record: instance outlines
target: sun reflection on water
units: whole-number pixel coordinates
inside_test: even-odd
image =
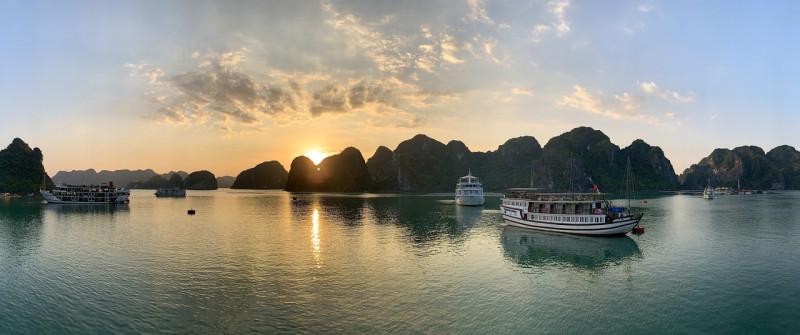
[[[319,225],[319,214],[318,209],[314,209],[312,216],[312,230],[311,235],[312,251],[314,258],[315,263],[320,266],[320,248]]]

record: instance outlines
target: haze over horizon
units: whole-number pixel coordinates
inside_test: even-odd
[[[280,2],[160,1],[74,2],[14,1],[4,3],[0,12],[3,62],[0,66],[0,142],[4,146],[17,136],[44,152],[44,164],[50,176],[61,170],[152,169],[157,172],[209,170],[218,176],[235,175],[264,161],[277,160],[288,169],[292,159],[315,149],[333,155],[352,145],[368,159],[380,144],[393,149],[401,142],[422,133],[442,142],[462,140],[472,152],[494,150],[510,138],[533,135],[543,146],[551,138],[583,125],[605,132],[614,144],[624,148],[637,138],[663,149],[678,174],[716,149],[755,145],[767,151],[784,143],[799,148],[800,104],[800,36],[795,18],[800,2],[772,1],[749,5],[724,2],[632,1],[589,3],[574,1],[423,1],[393,2],[337,1]]]

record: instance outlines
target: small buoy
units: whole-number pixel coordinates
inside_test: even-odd
[[[195,214],[195,210],[193,209],[189,209],[188,212],[189,215],[193,215]]]
[[[636,226],[632,229],[632,233],[637,234],[643,234],[644,232],[644,227],[640,226]]]

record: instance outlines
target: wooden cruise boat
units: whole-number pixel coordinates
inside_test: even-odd
[[[644,213],[631,214],[629,210],[626,215],[624,207],[614,207],[607,198],[607,194],[598,192],[574,193],[567,192],[561,193],[529,188],[516,188],[507,190],[500,206],[503,218],[509,225],[546,231],[585,235],[619,235],[628,233],[637,226]]]
[[[48,203],[73,204],[88,204],[111,203],[129,203],[130,191],[125,189],[119,189],[111,182],[107,184],[105,183],[98,185],[56,185],[53,190],[40,190],[40,193]]]

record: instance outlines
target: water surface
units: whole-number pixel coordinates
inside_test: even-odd
[[[503,225],[497,197],[489,197],[482,208],[457,207],[449,196],[289,193],[278,191],[243,191],[223,189],[215,191],[189,191],[186,199],[156,198],[151,191],[133,190],[129,205],[46,205],[27,199],[0,199],[0,333],[473,333],[611,333],[780,333],[800,333],[800,193],[725,196],[707,202],[698,196],[671,196],[652,198],[636,207],[644,212],[645,235],[599,238],[543,233]],[[186,215],[191,207],[197,215]]]

